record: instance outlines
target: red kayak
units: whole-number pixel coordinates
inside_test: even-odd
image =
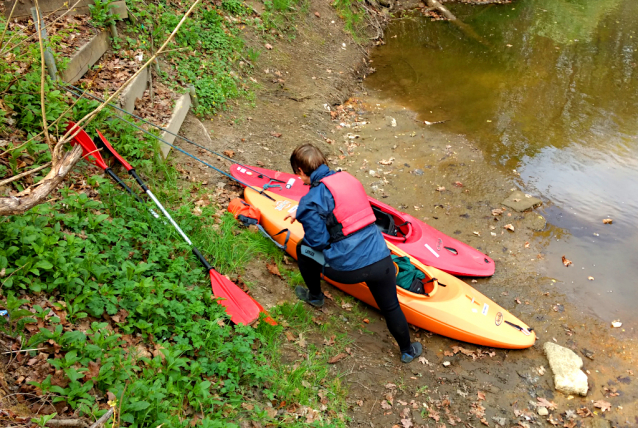
[[[491,258],[477,250],[457,240],[446,235],[425,223],[411,216],[368,196],[369,201],[377,219],[376,224],[387,240],[426,265],[434,267],[454,275],[484,277],[493,275],[495,268],[494,262]],[[310,186],[305,185],[297,175],[251,166],[235,164],[231,166],[231,175],[244,184],[269,191],[298,201],[309,191]]]

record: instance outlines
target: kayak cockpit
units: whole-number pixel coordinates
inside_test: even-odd
[[[389,212],[382,206],[375,204],[370,200],[372,209],[376,218],[375,223],[378,229],[383,233],[385,238],[392,242],[404,242],[409,238],[412,233],[412,226],[410,222],[397,215],[394,213]]]

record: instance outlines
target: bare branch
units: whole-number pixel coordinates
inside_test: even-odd
[[[16,175],[4,180],[0,181],[0,187],[12,182],[29,175],[39,171],[51,165],[51,162],[47,162],[47,163],[38,167],[24,172],[20,174]]]
[[[0,37],[0,48],[1,50],[2,46],[4,40],[5,34],[9,26],[12,17],[16,7],[18,0],[15,0],[12,8],[8,18],[4,29],[1,36]]]
[[[108,419],[113,416],[114,410],[112,407],[109,410],[94,423],[88,428],[98,428],[105,424]]]
[[[0,215],[16,215],[24,212],[36,205],[42,203],[45,199],[62,181],[66,175],[80,159],[82,154],[82,147],[78,145],[70,151],[65,153],[61,160],[53,166],[51,170],[43,180],[39,182],[37,187],[28,189],[15,196],[6,197],[0,198]]]

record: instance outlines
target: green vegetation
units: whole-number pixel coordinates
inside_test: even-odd
[[[150,215],[147,209],[102,177],[94,176],[82,161],[49,203],[39,205],[21,216],[0,217],[0,305],[8,314],[0,317],[0,331],[23,349],[49,349],[47,360],[39,360],[32,368],[47,365],[53,374],[32,377],[23,387],[34,397],[46,397],[57,408],[33,416],[32,423],[43,427],[52,417],[74,414],[94,420],[113,406],[120,424],[137,427],[238,427],[241,420],[257,420],[273,426],[345,426],[346,402],[341,377],[328,369],[327,360],[348,348],[342,319],[334,316],[318,321],[316,311],[301,304],[283,304],[270,310],[279,326],[261,322],[255,327],[233,326],[211,293],[209,278],[174,231]],[[265,13],[253,18],[250,8],[238,0],[222,0],[220,5],[201,4],[168,48],[160,78],[178,88],[194,83],[200,100],[199,115],[211,115],[227,108],[231,98],[252,97],[247,79],[262,50],[246,46],[241,36],[245,25],[260,33],[265,40],[295,36],[295,16],[308,12],[308,0],[267,0]],[[303,283],[298,272],[285,268],[281,252],[263,237],[238,227],[233,217],[212,204],[203,207],[200,215],[193,214],[194,202],[205,193],[196,185],[184,185],[172,164],[157,158],[157,142],[127,124],[112,119],[113,112],[105,108],[85,129],[89,133],[99,129],[148,181],[178,223],[221,273],[233,276],[241,275],[249,261],[260,258],[276,262],[284,279],[292,286]],[[4,61],[0,63],[0,181],[51,161],[51,151],[42,136],[40,53],[37,43],[21,43],[27,35],[9,29],[2,51]],[[188,6],[171,2],[127,1],[132,17],[117,43],[124,57],[140,49],[148,53],[166,40]],[[46,77],[44,90],[48,130],[56,140],[65,133],[68,120],[76,121],[99,106],[96,101],[76,98]],[[94,26],[104,27],[112,24],[111,0],[96,0],[90,14]],[[49,168],[0,188],[0,196],[25,189],[45,177]],[[356,9],[345,5],[342,14],[352,30],[358,27]],[[61,68],[65,61],[55,53],[63,31],[48,41]],[[23,353],[32,361],[42,355],[34,350]],[[353,315],[360,316],[357,303],[352,304]],[[320,345],[326,334],[331,337],[326,346]]]
[[[115,22],[115,17],[110,11],[112,4],[114,0],[94,0],[94,4],[89,4],[89,8],[91,20],[96,27],[105,28]]]
[[[344,21],[346,31],[350,32],[356,41],[360,42],[364,40],[366,32],[365,13],[362,6],[365,0],[334,0],[332,5],[338,12],[340,16]]]
[[[22,332],[26,324],[40,322],[41,326],[25,345],[31,348],[54,343],[60,348],[49,364],[64,373],[65,387],[52,380],[52,375],[32,384],[43,392],[54,394],[53,402],[63,401],[82,414],[96,418],[102,414],[92,389],[118,397],[122,421],[133,426],[187,426],[192,417],[199,417],[203,426],[239,426],[229,422],[243,417],[284,424],[291,414],[273,412],[271,405],[285,402],[314,409],[323,414],[316,426],[342,426],[343,392],[339,380],[328,377],[327,356],[311,344],[306,345],[308,356],[291,367],[280,359],[281,327],[260,323],[257,328],[229,325],[226,314],[211,296],[210,283],[196,260],[174,231],[155,219],[140,205],[102,178],[92,177],[89,181],[99,192],[99,199],[64,190],[62,199],[51,205],[41,205],[21,216],[3,218],[0,222],[0,268],[10,321],[0,317],[0,329],[13,337]],[[261,254],[281,262],[282,256],[264,237],[238,228],[230,214],[218,216],[212,206],[204,207],[201,216],[194,216],[186,196],[172,215],[206,253],[215,255],[215,266],[223,273],[239,272],[249,259]],[[304,304],[276,307],[273,316],[307,332],[316,330]],[[39,297],[33,313],[20,307],[30,302],[14,297],[19,293]],[[320,411],[322,390],[331,393],[331,417]],[[90,319],[90,328],[85,331],[75,330],[74,325]],[[157,189],[162,196],[167,189]]]

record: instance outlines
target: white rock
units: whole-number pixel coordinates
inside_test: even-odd
[[[549,365],[554,375],[554,383],[555,389],[567,394],[578,394],[585,396],[588,391],[588,380],[587,376],[581,369],[583,365],[582,359],[571,350],[550,342],[546,342],[543,347],[545,353],[549,361]]]
[[[545,407],[538,407],[537,410],[538,415],[541,416],[547,416],[549,413],[548,409]]]

